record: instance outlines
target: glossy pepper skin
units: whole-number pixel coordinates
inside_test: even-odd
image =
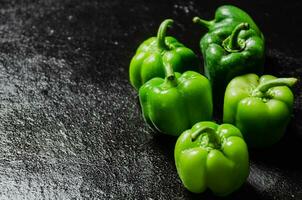
[[[177,41],[176,39],[172,37],[166,36],[166,32],[167,28],[173,24],[173,20],[169,19],[163,21],[159,28],[158,32],[157,37],[152,37],[143,42],[138,48],[135,55],[132,59],[130,63],[129,71],[129,75],[130,81],[133,87],[137,90],[146,82],[151,79],[155,77],[165,77],[164,63],[170,64],[173,68],[174,71],[182,73],[183,72],[189,70],[200,72],[200,63],[197,57],[193,51]]]
[[[205,74],[209,79],[211,83],[213,91],[213,95],[215,102],[219,102],[223,97],[226,86],[231,79],[237,76],[248,73],[262,74],[265,55],[264,40],[252,29],[251,29],[248,23],[240,23],[232,30],[228,27],[218,29],[206,34],[201,40],[200,44],[204,60],[204,68]]]
[[[212,117],[213,106],[212,101],[211,87],[207,78],[196,72],[192,71],[188,71],[182,74],[178,73],[174,73],[171,65],[165,65],[166,78],[153,78],[142,86],[139,90],[139,97],[143,115],[146,122],[153,128],[162,133],[173,136],[177,136],[197,122],[203,120],[210,120]]]
[[[298,79],[292,78],[279,78],[269,75],[264,75],[259,77],[255,74],[248,74],[234,78],[228,85],[225,94],[224,101],[223,122],[233,124],[240,129],[249,147],[258,148],[268,147],[279,141],[283,135],[292,114],[294,97],[289,87],[294,85]]]
[[[249,172],[249,158],[247,146],[238,128],[230,124],[225,124],[219,125],[213,122],[206,121],[197,123],[190,129],[182,133],[177,140],[174,153],[176,168],[182,182],[189,191],[196,193],[202,193],[208,188],[216,195],[221,196],[225,196],[237,190],[247,179]]]
[[[193,20],[194,23],[197,23],[204,27],[208,29],[209,32],[211,32],[221,28],[228,28],[233,29],[239,24],[243,22],[247,23],[250,25],[251,29],[255,30],[256,34],[262,38],[263,39],[264,39],[263,35],[260,30],[259,28],[249,14],[237,7],[230,5],[225,5],[221,6],[216,10],[214,19],[209,21],[198,18],[200,17],[195,17]]]

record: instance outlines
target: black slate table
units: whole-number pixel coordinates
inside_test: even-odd
[[[176,22],[170,33],[200,54],[198,45],[202,30],[191,23],[192,17],[197,16],[210,19],[219,5],[229,3],[239,6],[251,14],[265,35],[267,48],[266,73],[282,76],[302,77],[302,13],[302,1],[280,2],[270,0],[260,1],[214,1],[210,0],[196,1],[164,1],[113,0],[109,1],[91,0],[0,0],[0,199],[185,199],[216,199],[210,192],[199,195],[195,195],[184,189],[177,175],[174,164],[173,153],[175,139],[158,135],[148,128],[142,119],[136,93],[130,85],[128,79],[128,66],[136,48],[145,39],[154,35],[159,24],[164,18],[173,18]],[[294,88],[295,98],[294,115],[285,136],[279,144],[268,150],[251,151],[250,177],[240,190],[231,195],[228,199],[302,199],[302,166],[301,162],[302,130],[302,106],[301,82]],[[221,120],[221,116],[215,115],[216,120]]]

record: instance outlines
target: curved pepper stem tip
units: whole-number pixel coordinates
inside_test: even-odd
[[[201,141],[200,145],[208,149],[216,149],[220,148],[220,140],[217,134],[215,129],[211,127],[203,127],[199,129],[198,129],[194,132],[191,135],[191,139],[193,143],[199,136],[200,136],[204,134],[207,136],[201,139]]]
[[[209,27],[213,25],[213,21],[210,21],[204,20],[196,16],[197,17],[194,17],[192,21],[194,22],[192,23],[198,24],[209,29]]]
[[[160,25],[157,33],[157,41],[159,48],[167,49],[168,48],[165,42],[165,40],[167,28],[172,27],[172,26],[174,22],[172,19],[168,19],[164,20]]]
[[[203,127],[199,129],[198,129],[191,134],[191,138],[193,142],[194,141],[202,134],[208,132],[215,134],[216,130],[211,127]]]
[[[236,52],[241,50],[245,47],[245,43],[241,43],[240,45],[238,37],[241,30],[248,30],[250,27],[251,26],[247,23],[240,23],[234,28],[230,36],[223,41],[223,44],[222,44],[225,49],[226,50],[230,52]]]
[[[259,85],[258,86],[254,91],[255,94],[259,91],[263,93],[264,93],[270,89],[270,88],[280,86],[286,86],[291,87],[299,80],[295,78],[276,78],[278,79],[271,80],[266,82]]]

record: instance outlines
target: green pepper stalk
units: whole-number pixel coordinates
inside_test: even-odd
[[[297,78],[277,78],[270,75],[266,75],[259,77],[255,74],[246,74],[248,75],[239,76],[233,79],[228,85],[225,93],[223,119],[224,122],[233,124],[240,129],[249,147],[258,148],[268,147],[278,142],[284,134],[288,123],[292,114],[294,97],[289,87],[291,87],[297,82]]]
[[[196,193],[202,193],[208,188],[216,195],[221,196],[225,196],[237,190],[247,179],[249,172],[249,158],[247,146],[238,128],[230,124],[225,124],[219,125],[213,122],[207,121],[196,123],[192,128],[183,132],[179,137],[176,143],[174,152],[175,162],[178,174],[185,187],[190,191]]]
[[[198,24],[201,26],[206,28],[209,29],[215,24],[215,20],[210,20],[210,21],[202,19],[198,17],[194,17],[193,19],[193,23]]]
[[[238,52],[242,51],[245,47],[245,41],[239,40],[238,37],[241,30],[248,30],[249,28],[249,24],[247,23],[242,23],[238,25],[237,25],[234,30],[233,30],[231,35],[223,41],[222,45],[226,51],[230,52],[231,53]]]
[[[157,35],[157,43],[158,47],[165,50],[169,50],[169,48],[166,44],[165,42],[166,32],[169,27],[172,27],[173,21],[172,19],[167,19],[163,21],[158,30]]]
[[[295,78],[279,78],[271,80],[270,80],[266,82],[259,84],[253,91],[251,95],[251,96],[256,97],[263,97],[267,91],[271,88],[279,86],[283,86],[292,87],[295,83],[296,85],[297,79]]]
[[[199,64],[200,64],[198,59],[194,52],[180,43],[174,38],[166,35],[167,29],[172,26],[174,20],[170,19],[165,19],[161,24],[158,30],[157,37],[152,37],[143,42],[138,48],[135,55],[132,59],[130,63],[129,71],[129,75],[130,81],[133,87],[137,90],[146,82],[151,79],[155,77],[165,77],[164,62],[171,65],[174,71],[182,73],[183,72],[189,70],[200,72]],[[166,56],[167,53],[170,56]]]
[[[216,130],[211,127],[203,127],[198,129],[191,134],[191,138],[192,142],[196,141],[198,137],[202,137],[203,140],[202,140],[200,145],[204,147],[204,148],[209,150],[212,149],[219,149],[220,147],[220,138],[217,136],[216,131]]]
[[[166,73],[165,79],[161,78],[154,78],[145,83],[139,90],[139,97],[144,119],[152,128],[162,133],[173,136],[177,136],[197,122],[203,120],[211,120],[213,108],[212,102],[211,87],[207,78],[196,72],[192,71],[188,71],[182,74],[173,71],[172,65],[168,63],[164,63],[165,75]],[[170,56],[170,54],[166,54],[166,56]]]

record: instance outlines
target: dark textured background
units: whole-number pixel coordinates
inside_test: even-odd
[[[174,139],[158,136],[149,129],[141,117],[136,94],[129,84],[128,77],[128,64],[136,48],[143,40],[155,34],[158,26],[164,18],[174,18],[176,23],[170,33],[200,54],[198,44],[202,31],[190,22],[193,16],[199,16],[210,19],[218,5],[227,3],[210,0],[197,1],[157,1],[113,0],[109,1],[87,0],[47,0],[43,1],[27,0],[0,0],[0,199],[199,199],[214,199],[210,192],[200,195],[194,195],[184,189],[176,173],[173,156]],[[283,140],[273,148],[265,151],[251,151],[251,172],[247,181],[240,190],[232,195],[229,199],[302,199],[302,167],[301,163],[302,125],[302,98],[300,82],[295,88],[296,99],[293,119]],[[267,52],[266,72],[279,76],[294,76],[302,79],[302,46],[301,42],[302,4],[299,0],[281,3],[267,1],[240,1],[231,2],[249,12],[258,24],[266,37]]]

